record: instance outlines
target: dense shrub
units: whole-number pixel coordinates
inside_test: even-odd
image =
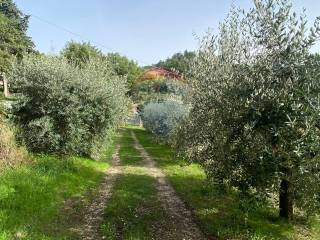
[[[300,16],[293,12],[289,1],[254,0],[255,7],[243,15],[236,10],[232,11],[227,19],[220,26],[220,32],[216,35],[210,34],[203,39],[192,69],[192,91],[190,118],[180,125],[175,144],[183,156],[201,163],[206,170],[207,174],[219,183],[227,184],[245,192],[257,193],[265,197],[277,191],[279,195],[279,210],[281,217],[292,218],[294,203],[306,210],[313,211],[320,203],[319,187],[320,175],[319,162],[320,146],[319,111],[320,107],[319,96],[320,89],[319,74],[319,60],[310,57],[309,49],[320,37],[320,21],[319,17],[309,33],[306,29],[306,20],[304,14]]]
[[[166,101],[162,102],[152,102],[147,104],[143,109],[142,114],[143,126],[149,131],[157,137],[163,140],[168,140],[169,135],[181,120],[183,118],[186,116],[188,111],[186,106],[178,102],[174,101]]]
[[[86,66],[81,68],[69,64],[65,58],[39,56],[33,57],[25,58],[21,64],[17,65],[11,75],[11,80],[15,85],[22,96],[14,108],[13,112],[15,119],[21,130],[19,134],[20,139],[25,142],[26,146],[31,150],[37,152],[73,153],[83,155],[95,155],[96,151],[102,148],[115,126],[119,124],[124,120],[127,111],[126,84],[125,79],[117,76],[110,68],[107,62],[89,62]]]
[[[133,100],[138,103],[138,107],[141,111],[141,115],[144,127],[156,137],[162,140],[168,141],[171,133],[179,122],[183,118],[187,115],[188,110],[187,106],[182,103],[184,99],[188,94],[188,85],[184,82],[172,79],[163,79],[161,80],[148,80],[137,83],[133,89]]]

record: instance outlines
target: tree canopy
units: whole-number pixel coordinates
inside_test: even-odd
[[[220,32],[216,35],[210,34],[204,38],[192,68],[192,95],[191,102],[192,108],[188,119],[182,124],[176,139],[176,145],[184,156],[200,162],[215,182],[229,185],[247,193],[254,189],[258,196],[266,196],[273,191],[278,191],[280,216],[292,219],[293,203],[308,211],[319,205],[319,145],[320,141],[319,118],[319,99],[320,85],[318,79],[319,63],[316,58],[310,58],[309,49],[319,39],[320,33],[319,17],[311,30],[307,32],[305,15],[297,16],[288,1],[254,0],[255,7],[242,15],[234,8],[227,19],[220,26]]]
[[[108,61],[109,60],[113,67],[116,73],[120,76],[127,76],[127,78],[128,86],[131,87],[136,80],[140,77],[142,73],[142,69],[139,67],[138,63],[134,61],[129,59],[125,56],[122,56],[118,53],[111,53],[107,54],[107,56]]]
[[[186,50],[182,53],[177,53],[172,56],[173,57],[168,58],[165,60],[160,61],[154,66],[161,67],[171,69],[173,69],[177,71],[181,74],[186,75],[188,71],[190,64],[190,63],[195,57],[195,52]]]
[[[79,67],[83,67],[89,62],[93,60],[99,59],[106,62],[106,64],[109,64],[117,75],[121,77],[126,76],[128,85],[130,88],[133,84],[139,77],[142,73],[142,71],[138,64],[134,61],[129,59],[125,56],[122,56],[118,53],[112,53],[104,54],[97,48],[91,44],[85,42],[81,43],[73,42],[73,41],[66,44],[65,48],[61,52],[62,56],[66,58],[68,62],[75,65]]]
[[[11,0],[0,0],[0,13],[4,14],[6,17],[12,20],[17,24],[18,28],[18,30],[24,33],[26,33],[26,32],[28,28],[29,18],[31,16],[23,14],[18,8],[15,3]]]
[[[1,0],[0,3],[0,72],[7,72],[10,68],[12,61],[16,58],[21,59],[24,53],[33,51],[34,45],[30,37],[26,36],[26,31],[28,27],[28,22],[29,16],[24,15],[16,6],[11,0]]]
[[[86,64],[91,60],[98,59],[98,58],[102,59],[103,55],[101,51],[94,46],[89,43],[86,42],[80,43],[72,41],[68,42],[64,48],[61,53],[68,61],[70,63],[75,65],[79,67],[83,67]]]

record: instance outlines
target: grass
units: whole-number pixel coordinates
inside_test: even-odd
[[[127,129],[120,129],[120,134],[121,136],[119,140],[120,140],[120,143],[121,147],[119,152],[119,156],[123,165],[141,165],[141,158],[138,151],[134,148],[134,141],[131,135],[131,132],[126,130]]]
[[[291,224],[289,224],[279,219],[277,215],[277,211],[266,203],[262,204],[258,204],[254,199],[242,199],[237,192],[230,190],[222,192],[207,182],[204,171],[199,165],[195,164],[188,165],[181,161],[174,159],[174,152],[169,146],[157,144],[147,132],[142,129],[130,127],[135,133],[140,142],[154,159],[167,176],[170,182],[176,191],[189,207],[194,210],[195,219],[198,221],[204,232],[211,236],[217,237],[220,239],[238,239],[265,240],[320,239],[320,222],[315,218],[308,224],[302,218]]]
[[[121,146],[120,151],[120,156],[123,167],[123,173],[117,181],[114,188],[112,197],[109,201],[105,210],[105,219],[104,223],[101,227],[101,231],[105,238],[109,240],[118,239],[126,239],[131,240],[135,239],[139,240],[148,239],[152,239],[156,227],[158,227],[165,224],[165,214],[157,197],[154,178],[147,176],[144,168],[138,166],[142,165],[142,159],[139,154],[134,148],[134,142],[129,131],[122,128],[121,133],[122,136],[119,141]]]
[[[105,221],[101,228],[104,236],[108,239],[119,239],[120,235],[124,239],[152,239],[152,234],[157,223],[159,223],[159,219],[164,219],[164,214],[157,199],[154,184],[154,179],[148,176],[141,174],[139,176],[135,170],[131,174],[127,172],[116,184],[112,198],[108,204],[108,206],[105,211]]]
[[[43,239],[49,240],[52,239],[70,239],[61,223],[58,230],[53,227],[56,219],[61,218],[61,209],[65,200],[72,197],[76,197],[82,195],[90,189],[95,187],[103,175],[103,171],[109,166],[109,163],[96,161],[88,158],[76,157],[61,157],[45,155],[39,155],[34,157],[33,163],[14,169],[6,170],[0,174],[0,240],[22,239],[26,240]]]

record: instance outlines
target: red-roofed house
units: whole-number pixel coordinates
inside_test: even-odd
[[[173,71],[168,69],[156,67],[154,67],[147,69],[143,74],[140,80],[157,80],[167,78],[179,80],[181,80],[183,79],[181,75],[176,72]]]

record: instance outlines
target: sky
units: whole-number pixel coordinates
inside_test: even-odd
[[[24,13],[32,15],[30,20],[28,33],[35,43],[37,50],[44,53],[59,53],[67,41],[90,41],[104,52],[117,52],[137,61],[141,65],[150,65],[167,58],[177,52],[196,49],[198,45],[197,36],[201,37],[210,29],[216,32],[219,22],[225,18],[232,4],[247,9],[252,6],[252,0],[89,0],[15,0],[16,4]],[[305,6],[309,21],[313,22],[316,17],[320,15],[320,0],[292,0],[294,8],[299,13]]]

